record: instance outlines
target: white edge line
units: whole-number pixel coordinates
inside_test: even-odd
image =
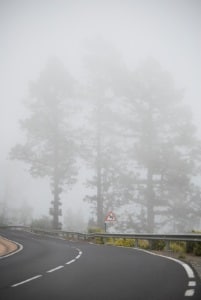
[[[188,289],[187,291],[186,289],[185,296],[190,297],[194,295],[195,291],[194,289]]]
[[[195,287],[196,286],[196,282],[194,281],[189,281],[188,286],[191,287]]]
[[[195,278],[194,272],[193,271],[189,265],[177,259],[170,257],[162,255],[155,253],[142,249],[136,248],[132,248],[134,249],[145,252],[149,254],[165,258],[176,262],[180,264],[185,270],[189,279]],[[187,289],[184,294],[186,297],[190,297],[194,295],[195,291],[194,289]],[[196,287],[196,283],[195,281],[195,285]]]
[[[62,264],[61,266],[59,266],[50,270],[46,271],[46,273],[50,273],[60,269],[64,267]]]
[[[2,259],[10,256],[15,254],[19,252],[23,249],[23,245],[22,245],[19,243],[15,241],[11,240],[8,239],[2,236],[2,238],[17,245],[18,247],[18,249],[8,254],[1,256],[0,255],[0,259]]]
[[[12,285],[11,287],[15,287],[23,284],[36,279],[40,277],[42,277],[42,275],[37,275],[35,276],[23,281]]]
[[[162,255],[155,253],[142,249],[136,248],[132,248],[136,250],[145,252],[149,254],[165,258],[176,262],[183,266],[183,268],[184,268],[186,272],[188,277],[191,278],[195,278],[194,272],[193,271],[189,265],[177,259],[167,256]]]

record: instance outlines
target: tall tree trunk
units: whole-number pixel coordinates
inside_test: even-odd
[[[101,171],[101,167],[99,162],[98,161],[97,178],[97,225],[99,228],[103,228],[104,223],[103,218],[103,205],[102,192],[102,188]]]
[[[54,183],[53,200],[52,202],[53,206],[52,214],[53,216],[53,228],[57,230],[60,230],[61,228],[61,223],[59,221],[59,217],[61,214],[61,209],[59,208],[61,204],[59,200],[60,200],[59,195],[61,192],[61,188],[59,186],[57,178],[56,177]]]
[[[153,182],[153,174],[151,168],[148,168],[147,181],[146,202],[147,200],[147,232],[151,233],[154,232],[154,199]]]
[[[58,166],[59,162],[58,157],[58,144],[59,146],[58,139],[58,123],[56,123],[55,139],[54,158],[54,165],[53,184],[53,202],[52,200],[53,208],[49,210],[53,217],[53,228],[57,230],[61,229],[61,224],[59,221],[59,217],[62,213],[61,214],[61,209],[58,207],[61,205],[59,195],[60,194],[62,190],[59,185],[59,181]]]
[[[100,105],[98,109],[97,122],[97,226],[101,228],[104,228],[103,211],[103,206],[102,187],[102,143],[101,124],[101,107]]]

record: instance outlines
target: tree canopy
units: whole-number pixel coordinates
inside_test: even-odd
[[[59,197],[64,184],[70,185],[75,183],[77,174],[77,159],[82,159],[86,168],[90,170],[86,183],[89,192],[84,199],[91,203],[97,226],[104,227],[104,218],[109,210],[116,210],[116,215],[120,215],[116,226],[117,230],[132,230],[152,232],[164,226],[176,231],[181,231],[186,221],[186,231],[192,225],[192,216],[197,216],[196,210],[200,210],[199,202],[200,198],[200,187],[194,179],[200,174],[198,159],[200,154],[200,143],[196,137],[196,133],[189,108],[184,105],[182,91],[178,90],[171,75],[154,59],[148,59],[142,63],[134,70],[130,70],[113,47],[101,42],[91,50],[90,55],[85,58],[86,83],[79,91],[80,102],[76,102],[77,98],[76,92],[78,84],[57,59],[50,60],[46,67],[41,73],[38,80],[30,84],[30,94],[26,104],[29,111],[29,116],[21,122],[22,130],[27,133],[24,144],[16,145],[11,152],[11,157],[26,162],[30,167],[30,173],[34,176],[47,176],[51,184],[53,195],[52,206],[49,211],[53,216],[53,227],[57,229],[61,227],[58,217],[61,213]],[[80,116],[80,125],[76,124],[76,113]],[[82,109],[84,102],[86,107]]]

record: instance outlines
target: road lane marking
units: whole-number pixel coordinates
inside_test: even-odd
[[[46,273],[50,273],[58,270],[64,267],[63,265],[56,267],[47,271],[46,272]]]
[[[82,251],[78,248],[75,249],[80,253],[74,258],[76,259],[72,259],[72,260],[65,263],[68,265],[75,262],[75,261],[81,257],[82,253]]]
[[[11,287],[15,287],[26,283],[36,279],[42,277],[42,275],[37,275],[35,276],[23,281],[12,285]]]
[[[185,296],[190,297],[194,295],[195,291],[194,289],[188,289],[187,291],[186,289]]]
[[[31,281],[43,276],[44,275],[37,275],[35,276],[23,281],[12,285],[11,287],[16,287],[20,285],[24,284]],[[65,263],[66,265],[67,263],[67,265],[72,263],[76,261],[78,259],[79,259],[83,252],[80,249],[76,248],[76,249],[79,253],[75,258]],[[51,273],[53,272],[61,269],[65,267],[63,265],[59,265],[61,266],[58,266],[54,268],[47,271],[45,272],[47,273]]]
[[[72,260],[66,263],[67,265],[72,263],[76,261],[75,259]]]
[[[75,249],[79,252],[79,255],[83,254],[82,253],[82,251],[78,248]]]
[[[194,281],[189,281],[188,286],[191,287],[192,287],[196,286],[196,282]]]

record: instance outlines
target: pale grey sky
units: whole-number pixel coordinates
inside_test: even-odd
[[[135,68],[138,63],[149,56],[159,60],[162,66],[172,73],[178,87],[185,89],[185,100],[192,109],[195,123],[199,128],[199,134],[201,138],[200,102],[201,90],[201,33],[201,1],[197,0],[149,0],[145,1],[125,0],[119,1],[59,0],[0,0],[0,103],[1,107],[0,114],[0,128],[1,150],[0,164],[5,167],[8,163],[6,159],[9,149],[22,138],[18,122],[26,113],[22,104],[22,99],[26,96],[29,80],[35,80],[49,57],[55,55],[60,58],[75,77],[83,76],[82,65],[82,58],[85,52],[85,40],[100,36],[114,44],[120,52],[130,68]],[[73,196],[79,204],[83,193],[72,191]],[[37,183],[33,188],[32,180],[30,185],[34,191],[37,187]],[[18,188],[24,185],[18,179]],[[44,197],[49,196],[48,192],[44,192]],[[13,178],[18,175],[11,172]],[[49,198],[45,203],[49,206]],[[4,171],[0,176],[4,178]],[[24,197],[28,197],[26,192]]]

